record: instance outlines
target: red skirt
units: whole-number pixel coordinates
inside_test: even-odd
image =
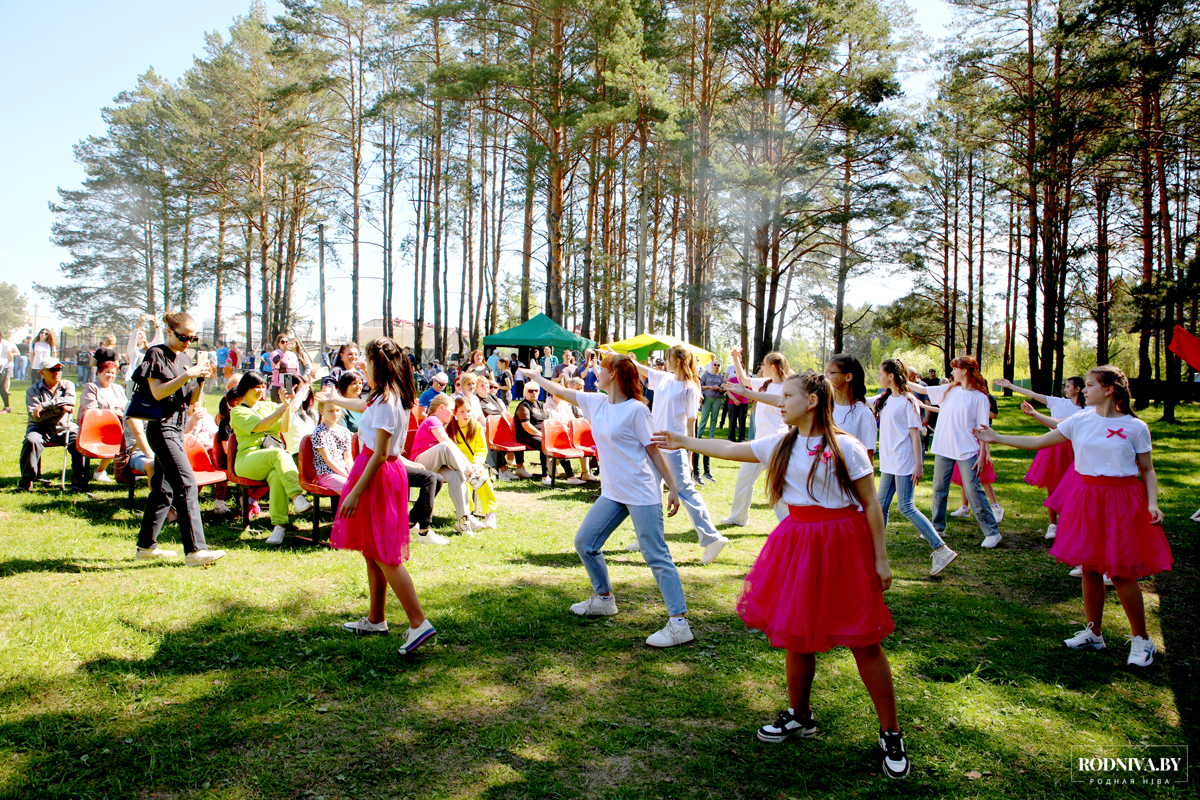
[[[1171,569],[1174,557],[1161,527],[1151,523],[1144,486],[1137,476],[1113,477],[1078,476],[1078,490],[1064,497],[1057,525],[1057,535],[1050,554],[1065,564],[1114,576],[1141,578]]]
[[[406,471],[396,458],[389,458],[382,464],[361,496],[355,513],[349,518],[338,516],[334,523],[331,534],[331,544],[334,548],[356,550],[372,560],[391,565],[398,565],[409,558],[408,481]],[[356,458],[341,494],[342,502],[357,484],[372,454],[371,450],[364,447]]]
[[[1057,488],[1068,468],[1073,468],[1074,456],[1073,448],[1070,440],[1047,448],[1037,451],[1024,480],[1030,485],[1043,487],[1049,492],[1053,492]]]
[[[1082,478],[1076,470],[1072,462],[1061,477],[1057,486],[1048,496],[1042,505],[1057,514],[1062,513],[1066,500],[1070,497],[1079,493],[1083,484]]]
[[[877,644],[895,628],[874,568],[875,554],[865,514],[853,507],[839,509],[789,506],[789,514],[772,532],[746,578],[737,611],[747,626],[764,631],[774,647],[805,653],[825,652],[836,646],[858,647]]]
[[[997,480],[997,476],[993,466],[993,462],[989,459],[986,463],[984,469],[980,475],[981,484],[994,484]],[[955,462],[952,474],[952,483],[958,486],[962,486],[962,481],[959,469],[959,464]]]

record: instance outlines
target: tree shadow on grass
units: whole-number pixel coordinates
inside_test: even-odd
[[[28,559],[13,559],[6,561],[0,561],[0,578],[21,574],[43,572],[73,574],[92,572],[108,572],[124,570],[156,569],[171,566],[167,561],[136,561],[132,559],[79,558],[50,558],[38,560]]]

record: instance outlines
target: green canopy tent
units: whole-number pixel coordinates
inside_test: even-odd
[[[526,322],[502,332],[484,337],[483,344],[490,348],[499,347],[524,348],[553,346],[556,356],[561,358],[564,351],[568,349],[581,351],[588,348],[596,348],[596,342],[573,333],[560,326],[543,313],[539,313]]]

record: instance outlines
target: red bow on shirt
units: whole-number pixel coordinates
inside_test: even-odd
[[[827,462],[834,457],[831,450],[826,450],[820,453],[822,461]],[[816,456],[820,451],[819,447],[813,449],[807,450],[809,456]]]
[[[1108,433],[1106,438],[1110,438],[1114,436],[1118,436],[1122,439],[1128,439],[1123,432],[1123,427],[1116,430],[1108,429]]]

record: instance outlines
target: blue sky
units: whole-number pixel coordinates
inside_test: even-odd
[[[249,0],[205,0],[198,2],[139,0],[107,0],[103,2],[27,2],[0,0],[0,74],[7,76],[8,111],[0,135],[0,280],[16,284],[38,307],[40,325],[55,319],[45,300],[32,291],[32,283],[60,283],[59,265],[68,256],[49,242],[52,218],[46,204],[57,199],[57,187],[78,187],[83,175],[73,158],[72,146],[88,136],[104,134],[100,111],[120,92],[135,87],[137,77],[151,67],[166,79],[176,80],[202,51],[206,31],[226,32],[235,16],[247,13]],[[943,0],[913,1],[918,22],[930,37],[941,36],[950,12]],[[337,291],[330,298],[330,319],[349,317],[348,291]],[[376,315],[373,301],[364,299],[363,320]],[[277,0],[269,0],[268,9],[272,15],[282,10]],[[396,307],[396,314],[409,318],[412,309]],[[403,301],[410,293],[401,291],[398,300]]]

